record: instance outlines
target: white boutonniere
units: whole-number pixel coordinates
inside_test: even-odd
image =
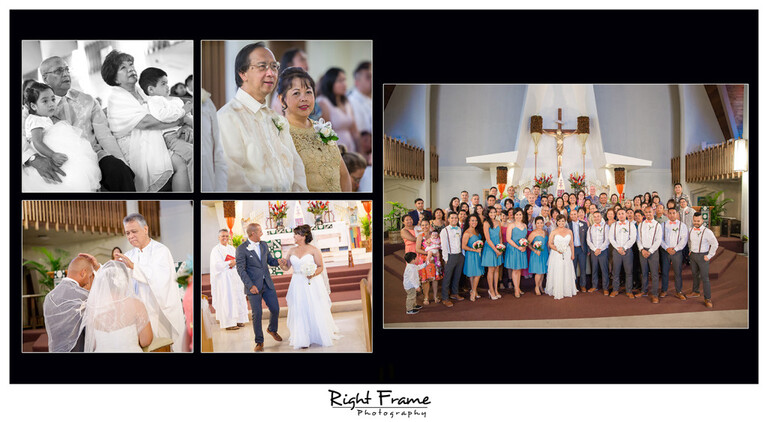
[[[622,230],[624,233],[628,233],[628,229],[626,228],[622,228]]]
[[[331,122],[326,122],[321,117],[318,121],[313,123],[313,127],[316,133],[317,139],[325,144],[330,145],[336,145],[336,141],[339,139],[336,133],[332,128]]]
[[[273,123],[278,130],[278,132],[280,132],[284,130],[288,123],[287,119],[283,116],[278,115],[272,118]]]

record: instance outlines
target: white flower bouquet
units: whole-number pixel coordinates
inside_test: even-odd
[[[504,244],[500,243],[496,245],[495,245],[497,250],[503,253],[505,252],[506,248],[506,246]]]
[[[481,239],[477,241],[472,244],[473,249],[478,250],[482,249],[484,245],[484,243]]]
[[[533,243],[533,248],[538,251],[542,251],[542,243],[541,241],[537,241]]]
[[[529,244],[528,243],[527,239],[523,238],[521,240],[520,238],[519,244],[520,246],[525,247]]]
[[[337,134],[332,128],[331,122],[326,122],[321,117],[318,121],[313,123],[313,127],[316,133],[317,138],[322,142],[328,145],[336,145],[336,141],[339,139]]]
[[[308,262],[301,265],[300,272],[307,277],[308,281],[308,284],[311,284],[311,277],[313,276],[317,269],[317,265],[313,262]]]

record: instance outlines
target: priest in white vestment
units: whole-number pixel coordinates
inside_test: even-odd
[[[267,104],[267,97],[275,88],[278,81],[279,65],[271,51],[266,48],[263,43],[254,43],[243,47],[238,54],[235,61],[237,92],[234,98],[222,107],[217,113],[220,135],[227,165],[228,177],[228,191],[265,192],[296,191],[308,192],[304,164],[297,152],[290,134],[288,120],[273,111]]]
[[[180,293],[174,266],[174,261],[170,251],[167,247],[149,237],[147,224],[142,214],[134,213],[125,217],[123,221],[126,235],[129,242],[135,248],[123,254],[117,253],[118,260],[122,261],[130,269],[137,295],[146,307],[155,337],[171,338],[173,342],[173,352],[183,351],[183,338],[185,331],[185,321]]]
[[[244,326],[248,319],[248,312],[245,294],[244,285],[238,274],[235,261],[236,251],[233,245],[229,244],[230,235],[228,229],[221,229],[218,234],[219,243],[212,250],[210,254],[210,277],[213,306],[216,311],[215,315],[220,324],[220,328],[237,329]]]

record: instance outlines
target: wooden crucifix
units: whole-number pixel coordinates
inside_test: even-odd
[[[557,129],[542,129],[542,133],[546,135],[552,136],[556,139],[557,145],[558,174],[558,178],[560,177],[564,144],[564,139],[569,136],[577,134],[577,129],[562,129],[562,108],[558,108]]]

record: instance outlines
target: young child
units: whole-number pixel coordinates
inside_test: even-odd
[[[161,69],[153,67],[149,67],[140,73],[139,85],[147,96],[147,102],[150,114],[158,120],[167,123],[173,122],[183,117],[185,126],[194,127],[193,118],[191,114],[193,107],[192,102],[185,102],[177,97],[169,97],[170,91],[166,72]],[[193,166],[194,146],[182,140],[175,136],[176,128],[165,131],[163,135],[168,149],[172,152],[171,159],[175,173],[172,178],[172,188],[174,192],[185,191],[191,191],[194,171]]]
[[[416,305],[416,300],[417,292],[421,292],[420,281],[418,271],[426,267],[427,263],[425,262],[419,265],[414,264],[417,254],[413,252],[407,252],[404,257],[407,264],[403,274],[404,286],[407,295],[406,300],[406,313],[410,315],[417,314],[422,307],[421,305]]]
[[[29,113],[24,123],[25,137],[39,155],[49,158],[59,167],[65,175],[60,175],[62,183],[47,183],[35,169],[24,169],[22,176],[22,192],[48,192],[52,191],[73,192],[95,192],[100,187],[101,173],[98,163],[98,158],[91,145],[81,134],[80,130],[71,126],[67,121],[60,121],[54,115],[56,108],[56,101],[52,88],[44,83],[32,82],[25,91],[24,103]]]
[[[438,231],[433,230],[430,235],[430,239],[427,241],[425,249],[427,253],[427,262],[434,262],[441,249],[441,242]]]

